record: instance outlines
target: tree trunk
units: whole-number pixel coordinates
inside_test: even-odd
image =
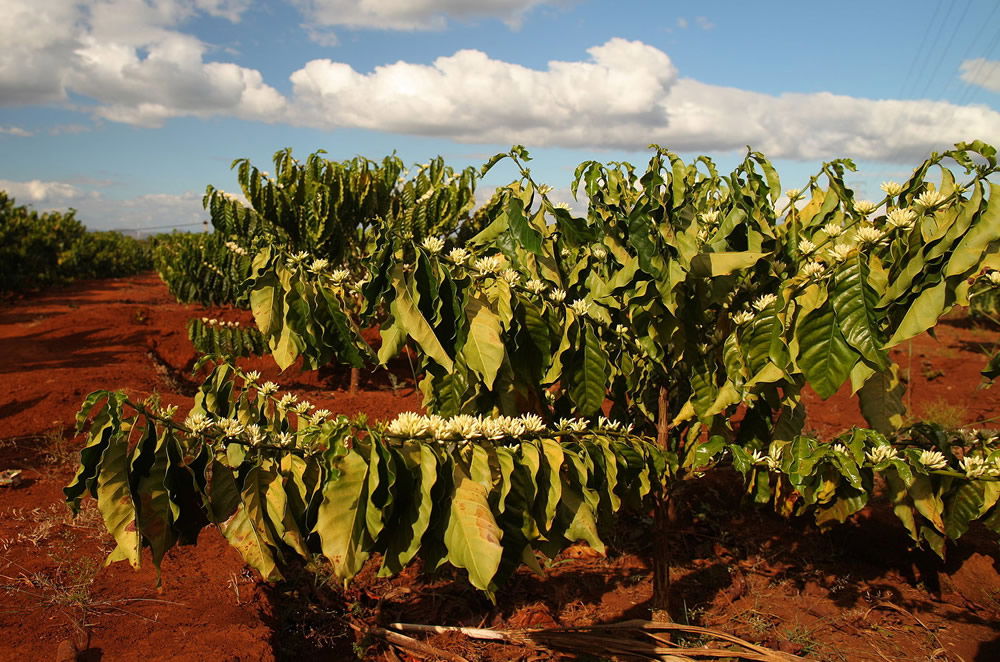
[[[352,367],[350,373],[349,393],[352,395],[358,394],[360,389],[360,384],[361,372],[360,368]]]
[[[653,594],[651,604],[651,620],[661,622],[670,622],[669,604],[670,596],[670,557],[669,552],[671,520],[670,513],[670,499],[667,485],[660,485],[654,501],[653,526],[653,551],[652,555],[653,575]],[[661,386],[659,392],[657,417],[657,445],[667,451],[670,425],[669,408],[669,393],[666,386]]]

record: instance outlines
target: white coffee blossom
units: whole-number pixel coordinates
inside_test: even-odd
[[[965,457],[960,461],[960,465],[963,471],[969,479],[975,479],[995,475],[997,471],[997,467],[992,463],[987,462],[983,456],[977,455],[971,455]]]
[[[836,223],[831,222],[824,225],[822,229],[829,237],[833,238],[837,237],[842,234],[843,230],[842,226]]]
[[[442,238],[434,236],[434,237],[426,237],[422,243],[424,249],[433,254],[440,253],[444,248],[445,242]]]
[[[197,434],[207,431],[212,428],[213,424],[210,418],[203,413],[192,413],[185,419],[184,426],[189,429],[192,433]]]
[[[620,422],[611,420],[603,416],[598,416],[598,426],[601,428],[614,431],[618,430],[622,427]]]
[[[902,193],[903,189],[904,188],[902,184],[892,181],[885,181],[880,186],[881,190],[890,196],[896,196]]]
[[[545,195],[551,192],[553,189],[550,185],[542,184],[537,187],[539,194]]]
[[[559,209],[569,211],[571,211],[571,208],[569,204],[565,202],[557,202],[552,205],[554,209]]]
[[[330,410],[325,409],[317,410],[311,414],[308,420],[310,425],[320,425],[326,421],[331,414]]]
[[[874,466],[886,461],[898,459],[898,456],[896,451],[891,445],[883,444],[874,447],[866,452],[866,457]]]
[[[574,418],[563,418],[558,421],[557,426],[560,431],[579,432],[583,432],[587,430],[589,425],[586,419]]]
[[[396,417],[388,426],[387,431],[391,436],[410,438],[424,436],[428,431],[428,422],[426,417],[414,412],[403,412]]]
[[[542,431],[545,427],[544,421],[542,420],[540,416],[533,414],[525,414],[520,417],[520,420],[526,432],[534,434]]]
[[[614,328],[615,333],[619,335],[627,335],[630,331],[628,327],[622,324],[617,324]]]
[[[454,430],[458,438],[467,439],[474,439],[482,436],[481,423],[479,417],[468,415],[459,415],[449,419],[449,427]]]
[[[527,429],[522,418],[518,417],[509,417],[505,416],[499,418],[506,434],[512,437],[521,437],[527,430]]]
[[[941,192],[934,190],[927,190],[920,194],[915,200],[915,202],[926,210],[930,210],[940,206],[945,202],[946,198]]]
[[[540,280],[536,279],[529,279],[525,284],[525,288],[531,292],[535,294],[541,294],[546,288],[545,283]]]
[[[863,200],[854,201],[853,207],[855,212],[863,216],[868,216],[878,208],[877,204],[871,201]]]
[[[786,190],[786,195],[790,202],[798,199],[801,196],[802,190],[793,188]]]
[[[477,259],[474,264],[474,268],[485,274],[495,273],[501,269],[503,264],[502,257],[495,255],[490,256]]]
[[[823,273],[826,267],[822,262],[812,260],[803,265],[802,270],[802,274],[809,278],[813,278],[817,277],[822,273]]]
[[[265,437],[260,426],[256,424],[246,425],[245,432],[247,440],[251,445],[258,446],[264,442]]]
[[[710,225],[714,225],[718,219],[720,212],[714,209],[703,212],[700,216],[700,219],[702,223]]]
[[[810,254],[816,250],[816,244],[808,239],[802,239],[798,245],[799,250],[804,254]]]
[[[898,208],[890,211],[886,217],[886,223],[894,228],[906,229],[912,227],[918,215],[911,209],[906,209]]]
[[[516,285],[520,280],[520,274],[516,270],[507,268],[500,273],[502,279],[510,285]]]
[[[265,396],[269,396],[275,394],[279,388],[277,384],[273,382],[266,382],[258,388],[258,394]]]
[[[756,311],[761,312],[774,305],[777,300],[777,296],[774,294],[765,294],[754,300],[751,305]]]
[[[329,261],[324,258],[317,258],[309,265],[308,269],[311,273],[318,274],[324,272],[329,265]]]
[[[549,293],[549,298],[553,301],[557,303],[562,303],[566,299],[567,293],[561,289],[557,288]]]
[[[279,410],[286,410],[293,406],[298,400],[298,396],[294,394],[289,393],[286,394],[278,401],[277,406]]]
[[[290,448],[295,446],[295,438],[293,434],[287,431],[279,434],[276,440],[276,444],[284,448]]]
[[[853,245],[849,243],[841,243],[834,246],[829,252],[830,257],[836,262],[843,262],[849,257],[854,249]]]
[[[919,462],[928,469],[933,470],[941,469],[947,466],[947,460],[940,451],[934,450],[923,450],[919,457]]]
[[[583,299],[577,299],[570,304],[570,308],[580,317],[587,316],[591,308],[591,303]]]
[[[223,418],[218,421],[217,426],[220,433],[224,438],[235,438],[240,436],[244,431],[244,427],[236,418]]]
[[[876,228],[870,225],[860,227],[856,231],[856,235],[860,243],[865,244],[873,244],[878,242],[883,237],[883,233]]]
[[[259,371],[250,371],[244,374],[244,381],[245,379],[244,387],[249,387],[253,386],[261,377]]]
[[[738,325],[744,325],[752,322],[756,315],[751,311],[742,311],[734,314],[732,317],[733,322]]]
[[[458,264],[464,264],[471,258],[471,253],[467,250],[463,248],[453,248],[448,254],[448,259]]]
[[[308,253],[303,251],[293,254],[288,258],[287,263],[290,268],[296,268],[302,265],[310,257]]]
[[[506,437],[506,432],[504,424],[500,419],[487,417],[480,420],[480,431],[483,437],[490,440],[499,440]]]
[[[765,454],[758,450],[754,450],[751,455],[754,465],[765,465],[770,470],[777,470],[780,466],[779,459]]]
[[[314,408],[314,405],[308,401],[304,400],[294,405],[292,409],[295,413],[302,415],[308,414],[310,410]]]
[[[847,447],[840,443],[836,443],[831,446],[831,449],[834,453],[847,456],[852,456],[851,452],[849,451]]]
[[[602,245],[595,245],[592,249],[592,255],[597,259],[602,260],[606,258],[608,254],[607,249]]]

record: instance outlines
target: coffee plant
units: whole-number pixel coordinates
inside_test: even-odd
[[[691,481],[717,465],[730,465],[743,475],[751,498],[789,515],[811,514],[821,527],[843,521],[866,506],[880,477],[896,513],[914,540],[944,555],[946,539],[960,537],[975,519],[999,533],[1000,455],[996,438],[987,434],[954,435],[930,425],[904,426],[903,385],[888,350],[931,328],[954,307],[968,305],[970,294],[996,287],[1000,222],[995,149],[976,141],[930,157],[903,183],[885,182],[880,201],[859,200],[843,179],[855,165],[846,159],[829,162],[800,190],[782,191],[778,175],[766,157],[751,150],[733,172],[723,176],[706,156],[689,163],[656,146],[643,173],[627,163],[582,163],[572,187],[586,194],[589,209],[583,218],[551,200],[526,167],[530,155],[520,146],[487,162],[484,173],[502,159],[512,159],[523,176],[494,196],[475,235],[415,234],[411,225],[376,225],[361,280],[323,255],[276,240],[257,250],[246,285],[255,320],[280,368],[301,358],[306,365],[383,363],[411,347],[417,358],[425,409],[441,419],[395,421],[392,428],[421,447],[463,449],[453,460],[433,464],[435,479],[475,488],[492,509],[465,532],[494,547],[493,557],[526,563],[577,538],[599,547],[599,538],[551,530],[550,508],[539,522],[537,504],[507,510],[515,475],[527,480],[530,494],[584,494],[555,510],[574,522],[584,505],[606,515],[648,494],[654,511],[654,608],[666,607],[670,501]],[[345,479],[346,496],[297,527],[296,545],[314,545],[331,519],[351,520],[351,552],[322,552],[336,568],[361,550],[387,552],[379,510],[361,500],[360,484],[381,507],[416,489],[415,474],[373,472],[394,443],[378,427],[342,424],[368,458],[363,478]],[[112,437],[140,428],[157,440],[164,425],[175,433],[167,446],[190,443],[196,428],[149,417],[149,410],[102,392],[105,405],[94,417],[81,475],[66,495],[72,500],[101,478]],[[534,454],[518,433],[465,434],[447,440],[422,429],[483,415],[499,422],[535,415],[547,430],[562,430],[560,481],[535,469]],[[238,476],[228,502],[235,509],[262,494],[248,479],[288,454],[286,444],[241,429],[222,444],[205,442]],[[281,412],[264,415],[264,400],[237,390],[217,372],[204,386],[194,413],[292,435]],[[824,399],[848,387],[870,427],[821,441],[806,433],[803,392],[809,387]],[[253,207],[294,208],[292,197],[247,167]],[[253,539],[280,551],[291,545],[276,514],[258,517]],[[106,500],[141,481],[133,458],[111,457],[117,488],[105,488]],[[492,573],[476,569],[473,584],[489,592],[503,575],[499,560]],[[378,324],[382,342],[376,351],[360,333],[369,324]],[[129,551],[142,543],[142,524],[129,530]],[[502,527],[507,516],[519,517],[520,535]],[[132,512],[148,499],[141,490],[132,494]],[[238,451],[257,440],[268,453]],[[328,474],[330,489],[340,481],[339,469]],[[193,480],[212,482],[201,467]],[[430,550],[438,534],[424,533]]]
[[[188,323],[188,336],[196,350],[201,354],[234,357],[261,356],[267,352],[266,341],[255,327],[245,327],[237,322],[204,317],[192,319]]]

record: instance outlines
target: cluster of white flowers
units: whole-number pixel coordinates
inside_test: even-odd
[[[566,299],[567,293],[561,289],[557,288],[552,290],[549,294],[549,298],[553,301],[557,303],[562,303]]]
[[[559,209],[568,211],[572,210],[569,204],[565,202],[558,202],[553,204],[553,209]]]
[[[537,295],[543,293],[546,288],[546,284],[540,280],[536,279],[529,279],[525,284],[525,288],[531,292]]]
[[[808,255],[816,250],[816,244],[808,239],[802,239],[798,245],[799,250],[805,255]]]
[[[795,201],[801,196],[802,190],[793,188],[786,190],[786,195],[790,201]]]
[[[877,465],[883,462],[898,459],[897,451],[890,445],[884,444],[873,447],[866,452],[866,457],[873,465]]]
[[[217,326],[223,328],[238,328],[241,326],[239,322],[235,321],[226,321],[213,318],[202,317],[201,319],[202,323],[212,327]]]
[[[461,265],[466,263],[471,258],[471,253],[467,250],[463,248],[453,248],[448,254],[448,259],[457,264]]]
[[[298,401],[298,396],[291,393],[287,393],[281,397],[277,404],[277,408],[282,411],[289,409]]]
[[[317,258],[312,261],[307,270],[315,274],[320,274],[326,270],[329,265],[329,261],[325,258]]]
[[[822,229],[829,237],[833,238],[837,237],[842,234],[843,230],[842,226],[836,223],[831,222],[824,225]]]
[[[881,190],[890,196],[896,196],[903,192],[903,185],[893,181],[883,182],[880,186]]]
[[[430,253],[435,254],[439,253],[444,249],[445,241],[439,237],[426,237],[422,243],[422,247]]]
[[[308,421],[309,425],[320,425],[326,421],[332,414],[328,409],[319,409],[309,416]]]
[[[276,383],[268,381],[266,382],[258,388],[258,393],[263,396],[267,397],[275,394],[279,390],[279,386]]]
[[[845,261],[851,254],[855,247],[850,243],[841,243],[836,245],[831,249],[828,252],[832,260],[839,263]]]
[[[589,422],[585,419],[577,418],[561,418],[557,423],[557,427],[560,431],[567,432],[583,432],[587,430],[589,426]]]
[[[287,260],[287,267],[294,269],[298,268],[302,265],[311,257],[307,252],[302,251],[289,256]]]
[[[203,433],[209,431],[214,425],[211,419],[203,413],[197,413],[189,414],[184,423],[185,427],[195,434]]]
[[[941,206],[945,201],[948,198],[940,192],[935,190],[927,190],[920,194],[915,200],[915,202],[926,210],[931,210]]]
[[[617,324],[614,328],[615,333],[621,335],[625,335],[629,333],[630,329],[626,326],[622,324]]]
[[[302,415],[307,415],[311,409],[315,407],[308,401],[304,400],[297,403],[291,407],[291,411],[297,414]]]
[[[963,458],[960,462],[961,467],[968,479],[974,479],[986,477],[996,477],[1000,476],[1000,464],[996,461],[990,461],[985,457],[981,455],[970,455]]]
[[[758,450],[753,451],[751,456],[755,465],[766,465],[769,470],[777,470],[780,466],[780,457],[775,457],[765,454]]]
[[[917,217],[917,213],[910,209],[897,208],[889,211],[886,217],[886,223],[894,228],[901,229],[907,229],[912,227]]]
[[[569,306],[574,313],[581,317],[588,315],[591,308],[591,303],[583,299],[576,299]]]
[[[706,228],[698,230],[697,238],[700,243],[707,243],[712,234],[710,230]]]
[[[607,249],[602,245],[598,244],[593,246],[591,250],[592,255],[597,259],[603,260],[607,257],[608,253]]]
[[[742,325],[750,323],[755,317],[755,315],[752,311],[746,310],[735,313],[732,317],[733,322],[738,325]]]
[[[714,225],[717,221],[719,217],[720,211],[714,209],[703,212],[700,216],[700,221],[704,224],[710,225]]]
[[[861,244],[872,244],[876,243],[882,239],[883,233],[872,225],[866,225],[856,229],[856,237]]]
[[[520,280],[520,274],[516,270],[508,268],[504,270],[500,273],[501,278],[510,285],[513,286],[517,284]]]
[[[401,438],[432,438],[440,442],[459,440],[478,439],[499,440],[537,434],[545,429],[545,424],[538,415],[528,414],[517,417],[501,416],[496,417],[463,415],[446,418],[435,415],[426,416],[413,412],[403,412],[388,424],[386,431],[389,436]]]
[[[259,380],[261,376],[259,371],[249,371],[243,375],[244,377],[244,387],[251,387]]]
[[[607,418],[603,416],[598,416],[598,428],[613,431],[623,431],[627,433],[631,432],[633,430],[633,426],[631,423],[624,425],[618,421],[615,421]]]
[[[863,200],[859,200],[854,202],[853,208],[856,213],[866,217],[872,213],[878,208],[877,204],[871,201]]]
[[[919,462],[928,469],[933,470],[942,469],[947,466],[947,460],[941,452],[936,450],[922,450],[919,458]]]
[[[351,275],[348,269],[336,269],[329,276],[332,283],[338,285],[342,284],[350,279]]]
[[[477,259],[473,267],[484,274],[491,274],[500,271],[503,267],[503,258],[499,254]]]
[[[263,444],[265,440],[265,436],[260,426],[256,424],[251,424],[246,426],[245,431],[246,439],[250,444],[255,446]]]
[[[243,434],[245,430],[244,426],[235,418],[222,418],[217,421],[217,426],[220,433],[224,438],[236,438]]]
[[[225,245],[227,249],[236,254],[242,256],[246,256],[247,252],[245,249],[234,242],[230,241],[226,241]]]
[[[830,448],[834,453],[851,457],[853,457],[853,455],[846,446],[841,443],[834,443]]]
[[[762,312],[774,305],[777,301],[777,296],[774,294],[766,294],[759,297],[752,302],[752,308],[758,312]]]
[[[809,278],[816,278],[825,270],[825,266],[821,261],[812,260],[803,265],[802,270],[802,274]]]
[[[222,269],[215,265],[205,261],[203,261],[202,264],[204,267],[215,273],[221,277],[226,276]]]

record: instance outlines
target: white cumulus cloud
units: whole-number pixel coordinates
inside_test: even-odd
[[[395,30],[441,30],[447,26],[449,19],[470,20],[485,18],[498,18],[514,28],[519,26],[525,14],[534,7],[545,4],[565,4],[542,0],[293,0],[310,23],[325,26],[337,26],[349,28],[369,28]]]
[[[19,137],[31,137],[34,133],[21,127],[14,126],[0,126],[0,134],[4,134]]]
[[[50,205],[57,207],[66,207],[68,202],[88,197],[89,196],[73,185],[64,182],[39,180],[19,181],[6,180],[0,179],[0,190],[5,191],[19,204],[25,204],[40,205],[39,209],[48,209]]]
[[[285,101],[281,95],[263,82],[260,72],[231,63],[207,61],[208,46],[196,38],[175,29],[179,23],[203,12],[236,22],[248,6],[250,0],[47,0],[43,4],[30,0],[6,0],[0,32],[0,105],[23,105],[65,101],[71,92],[93,99],[97,104],[81,107],[101,118],[145,126],[158,126],[169,117],[226,115],[250,119],[268,119],[282,113]]]
[[[463,50],[427,65],[398,62],[362,74],[345,63],[315,59],[291,75],[293,90],[289,119],[294,123],[323,129],[356,128],[449,138],[463,142],[640,150],[653,142],[682,151],[732,151],[751,145],[772,157],[815,160],[839,156],[897,161],[918,158],[958,141],[976,138],[995,141],[1000,137],[1000,113],[981,106],[964,106],[938,101],[874,100],[827,93],[791,93],[773,95],[681,78],[666,53],[644,43],[616,38],[588,50],[590,59],[575,62],[553,61],[544,71],[498,60],[476,50]]]
[[[961,79],[966,82],[986,89],[993,92],[1000,92],[1000,61],[981,58],[966,60],[960,65]]]

